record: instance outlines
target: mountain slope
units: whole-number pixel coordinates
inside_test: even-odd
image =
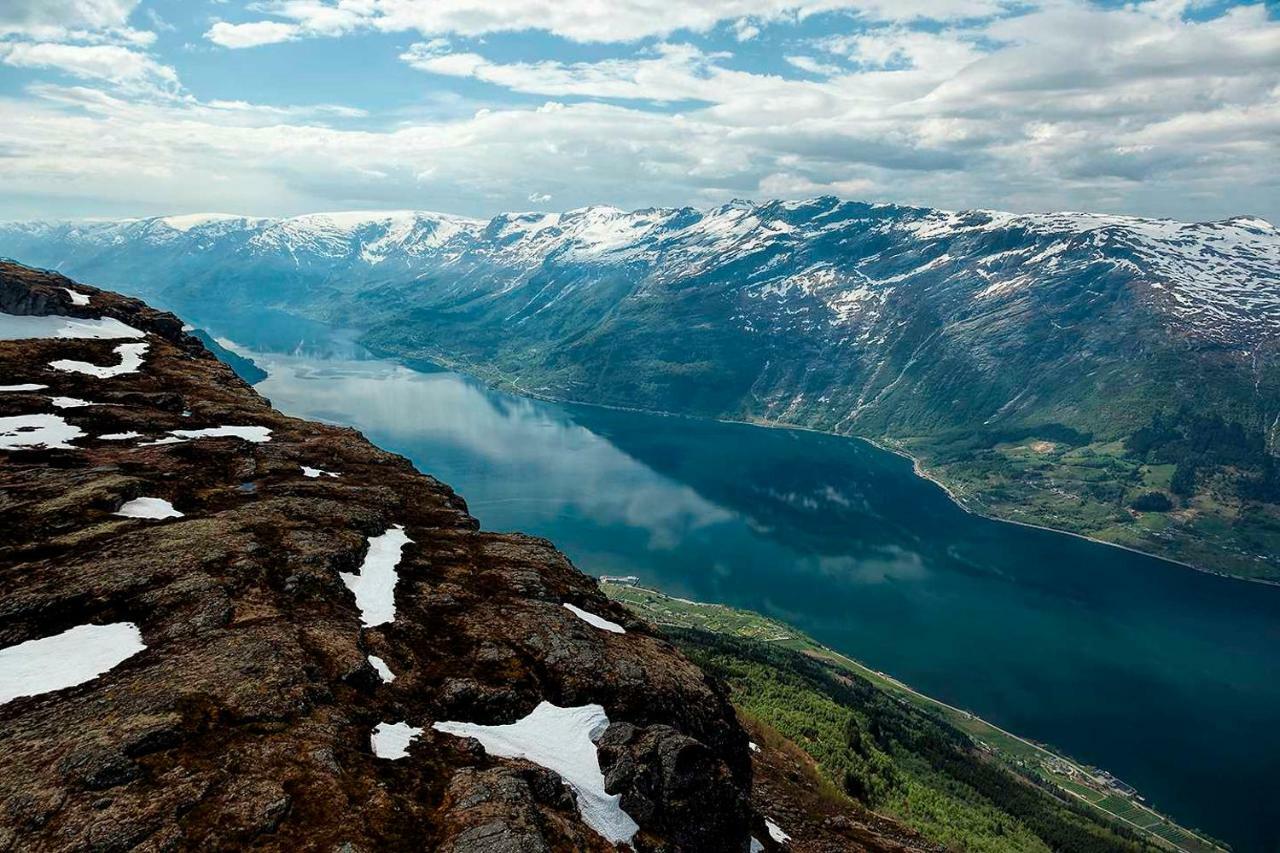
[[[424,213],[322,214],[283,220],[191,217],[80,224],[14,224],[0,228],[0,252],[136,291],[213,325],[234,326],[236,312],[268,308],[359,328],[370,347],[405,357],[439,360],[524,391],[559,398],[806,427],[866,437],[908,451],[971,508],[1022,521],[1046,524],[1178,558],[1206,568],[1253,577],[1280,576],[1280,369],[1280,232],[1264,221],[1247,218],[1196,224],[1083,214],[957,213],[822,199],[629,212],[597,207],[557,214],[517,214],[480,222]]]
[[[378,450],[353,431],[283,417],[183,330],[179,320],[136,301],[5,263],[0,279],[0,592],[0,849],[610,850],[623,837],[640,850],[744,851],[765,826],[751,813],[748,743],[721,688],[645,625],[608,600],[549,543],[521,535],[481,533],[460,497],[401,458]],[[517,761],[488,728],[529,718],[543,721]],[[867,849],[905,849],[896,838]]]

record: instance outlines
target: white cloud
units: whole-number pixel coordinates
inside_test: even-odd
[[[802,55],[788,55],[783,58],[792,66],[807,73],[825,77],[833,76],[841,71],[840,67],[829,63],[824,63],[810,56]]]
[[[52,68],[86,79],[102,80],[118,84],[146,84],[175,87],[179,82],[174,68],[160,64],[146,54],[126,47],[115,45],[85,45],[50,43],[12,42],[0,42],[0,61],[9,66],[31,68]]]
[[[719,56],[709,55],[690,45],[660,44],[647,55],[629,59],[612,59],[589,63],[566,63],[551,61],[528,63],[494,63],[475,53],[451,53],[447,44],[437,41],[412,45],[400,58],[419,70],[452,76],[471,77],[515,91],[546,95],[648,100],[662,102],[693,100],[720,102],[728,98],[735,88],[742,95],[785,84],[778,78],[728,70],[715,64]]]
[[[527,197],[529,202],[537,204],[542,204],[551,200],[552,196],[546,193],[534,192]]]
[[[97,31],[127,28],[127,22],[140,0],[5,0],[0,5],[0,35],[19,35],[41,40],[58,40],[75,31]]]
[[[1170,1],[1109,7],[1068,0],[989,19],[964,19],[980,4],[947,3],[954,20],[916,27],[901,20],[867,24],[883,8],[862,3],[863,17],[847,34],[788,45],[784,59],[802,72],[771,74],[744,71],[745,60],[683,43],[610,48],[599,61],[497,61],[484,42],[464,36],[527,24],[527,9],[445,2],[411,12],[388,0],[351,0],[338,4],[300,1],[262,6],[288,38],[365,29],[422,29],[430,35],[403,51],[402,60],[432,74],[480,80],[503,90],[484,103],[458,96],[447,108],[369,115],[341,106],[271,107],[234,100],[199,102],[190,96],[149,99],[112,87],[28,86],[29,94],[0,101],[0,208],[21,215],[20,199],[127,199],[129,213],[183,209],[228,209],[267,213],[358,207],[435,207],[476,214],[519,208],[553,193],[558,207],[608,201],[623,207],[717,201],[735,196],[808,195],[823,192],[951,207],[1080,208],[1200,218],[1249,212],[1280,219],[1280,83],[1280,25],[1259,5],[1240,7],[1207,20],[1186,20]],[[729,23],[716,37],[731,42],[739,25],[764,28],[794,4],[726,0],[708,5],[672,4],[666,26],[704,14]],[[59,54],[59,62],[92,80],[146,79],[142,51],[115,64]],[[542,29],[588,37],[589,21],[580,30],[547,6]],[[227,29],[223,40],[260,43],[274,31]],[[908,21],[927,4],[903,0],[892,13]],[[626,34],[628,16],[652,7],[637,0],[617,7]],[[450,80],[423,78],[425,89],[449,94]],[[527,107],[529,93],[549,100],[541,107]]]
[[[246,48],[294,40],[301,35],[300,27],[295,24],[267,21],[239,24],[233,24],[220,21],[214,23],[205,34],[207,39],[221,46],[231,48]]]
[[[734,22],[741,41],[758,35],[760,24],[804,17],[823,12],[846,11],[877,21],[954,20],[992,15],[1011,5],[1010,0],[699,0],[695,2],[670,2],[666,0],[616,0],[606,3],[593,0],[331,0],[275,0],[257,5],[265,14],[297,24],[299,35],[336,36],[360,29],[394,32],[416,31],[426,36],[446,35],[479,36],[497,32],[544,31],[577,42],[626,42],[653,37],[665,37],[678,31],[705,32],[726,21]]]

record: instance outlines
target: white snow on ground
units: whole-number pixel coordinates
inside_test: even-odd
[[[98,436],[99,440],[116,441],[127,440],[142,437],[141,433],[133,431],[128,432],[105,434]]]
[[[760,746],[754,742],[748,742],[749,749],[753,752],[760,752]]]
[[[127,373],[136,372],[143,362],[143,356],[149,347],[147,343],[131,343],[118,345],[114,351],[120,358],[119,364],[110,366],[101,366],[81,361],[63,359],[51,362],[50,366],[58,370],[81,373],[101,378],[108,378]]]
[[[333,477],[335,478],[339,476],[339,473],[331,472],[325,470],[303,465],[301,469],[304,476],[310,478],[317,478],[321,476]]]
[[[562,605],[584,621],[600,629],[614,633],[625,634],[625,629],[617,623],[610,621],[568,603]]]
[[[368,539],[368,551],[358,574],[341,572],[340,577],[344,583],[354,594],[365,628],[391,622],[395,617],[394,591],[398,578],[397,567],[401,557],[403,546],[412,542],[404,532],[403,526],[395,525],[382,534]]]
[[[457,736],[476,738],[491,755],[509,758],[523,758],[555,772],[575,791],[579,809],[585,822],[612,843],[630,842],[639,826],[620,806],[620,796],[606,793],[595,742],[607,729],[609,720],[602,706],[595,704],[565,708],[543,701],[527,716],[513,724],[490,726],[459,722],[437,722],[432,725],[436,730]]]
[[[228,425],[210,428],[173,430],[168,437],[143,443],[139,446],[150,446],[180,443],[188,440],[204,438],[235,437],[254,443],[263,443],[269,441],[271,436],[271,429],[263,426],[232,426]]]
[[[0,450],[43,447],[48,448],[72,448],[68,442],[86,434],[80,428],[68,423],[61,416],[50,414],[36,414],[7,417],[0,417]]]
[[[164,499],[149,497],[141,497],[125,502],[114,515],[131,518],[152,519],[178,518],[183,517],[183,513],[176,510],[170,502]]]
[[[412,740],[420,736],[423,730],[417,727],[413,727],[402,721],[398,723],[391,724],[383,722],[378,724],[371,735],[371,745],[375,755],[380,758],[395,760],[407,757],[407,749]]]
[[[217,427],[200,429],[175,430],[171,433],[176,437],[189,439],[225,437],[236,437],[254,443],[264,443],[270,440],[271,432],[270,428],[259,426],[235,426],[225,425]]]
[[[378,673],[381,679],[385,683],[390,683],[394,681],[396,677],[384,660],[378,656],[370,654],[366,658]]]
[[[55,396],[50,398],[52,405],[58,408],[74,408],[95,405],[94,403],[76,398],[70,397]]]
[[[761,853],[764,851],[764,847],[762,843],[754,837],[750,837],[750,853]]]
[[[56,635],[29,641],[0,650],[0,704],[21,696],[30,696],[62,689],[88,681],[108,671],[146,647],[136,624],[128,622],[103,625],[80,625]]]
[[[70,298],[74,306],[87,306],[90,302],[90,295],[80,293],[70,288],[63,288]]]
[[[775,823],[771,819],[765,818],[766,827],[771,838],[777,843],[781,844],[790,840],[790,836],[785,832]]]
[[[0,392],[23,392],[43,390],[47,388],[47,385],[32,383],[0,386]]]
[[[0,313],[0,339],[9,340],[48,338],[67,339],[135,339],[144,337],[145,333],[111,317],[97,318],[75,318],[58,315],[35,316]]]

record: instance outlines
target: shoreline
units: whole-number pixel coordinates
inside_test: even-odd
[[[805,633],[758,611],[747,610],[716,602],[701,602],[670,595],[659,589],[639,583],[622,583],[597,577],[600,586],[611,586],[623,589],[639,589],[663,598],[699,607],[709,607],[749,613],[794,632],[789,638],[813,649],[802,653],[837,658],[865,679],[871,674],[932,708],[933,713],[945,719],[943,709],[974,721],[1051,759],[1068,765],[1097,784],[1106,785],[1097,775],[1105,769],[1084,763],[1047,745],[1028,739],[992,722],[983,716],[925,693],[896,677],[873,667],[822,643]],[[1228,849],[1194,829],[1184,826],[1171,816],[1158,811],[1143,800],[1133,799],[1134,806],[1156,817],[1159,821],[1172,825],[1210,847],[1229,853]],[[1144,826],[1106,809],[1064,786],[1054,783],[1058,790],[1087,804],[1091,807],[1146,834],[1171,844],[1175,850],[1183,850]],[[976,734],[965,732],[973,739],[981,740]],[[606,593],[611,600],[622,600]],[[999,748],[986,744],[998,752]]]
[[[1280,588],[1280,580],[1242,576],[1201,566],[1182,560],[1123,544],[1104,540],[1085,534],[1037,523],[1002,517],[971,508],[945,483],[925,469],[919,459],[904,450],[884,444],[872,438],[856,435],[849,435],[776,421],[723,418],[572,399],[524,389],[518,382],[504,379],[495,382],[459,363],[435,358],[427,360],[474,380],[492,389],[546,402],[589,407],[607,410],[765,428],[790,430],[864,442],[879,450],[893,454],[911,462],[914,475],[941,489],[951,502],[969,515],[991,521],[1070,536],[1096,544],[1111,547],[1218,578]],[[392,353],[369,350],[406,366],[406,358]]]

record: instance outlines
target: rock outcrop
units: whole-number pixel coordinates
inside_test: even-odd
[[[582,795],[537,762],[497,756],[478,741],[432,728],[442,720],[501,726],[524,718],[541,704],[602,707],[609,725],[594,735],[605,791],[639,828],[630,841],[637,850],[747,851],[752,825],[748,742],[724,690],[643,623],[609,600],[550,543],[524,535],[483,532],[453,490],[353,431],[285,417],[210,355],[176,318],[133,300],[15,265],[0,263],[0,312],[116,320],[140,334],[142,365],[127,371],[120,339],[49,337],[0,340],[0,512],[0,668],[20,695],[38,681],[76,680],[71,669],[111,649],[72,647],[70,656],[40,658],[36,641],[85,625],[134,625],[145,646],[85,681],[0,703],[0,850],[212,849],[518,851],[614,849],[582,816]],[[403,751],[374,749],[370,737],[379,725],[403,723]],[[67,368],[67,362],[123,366],[109,377]],[[564,604],[615,624],[604,630]]]

